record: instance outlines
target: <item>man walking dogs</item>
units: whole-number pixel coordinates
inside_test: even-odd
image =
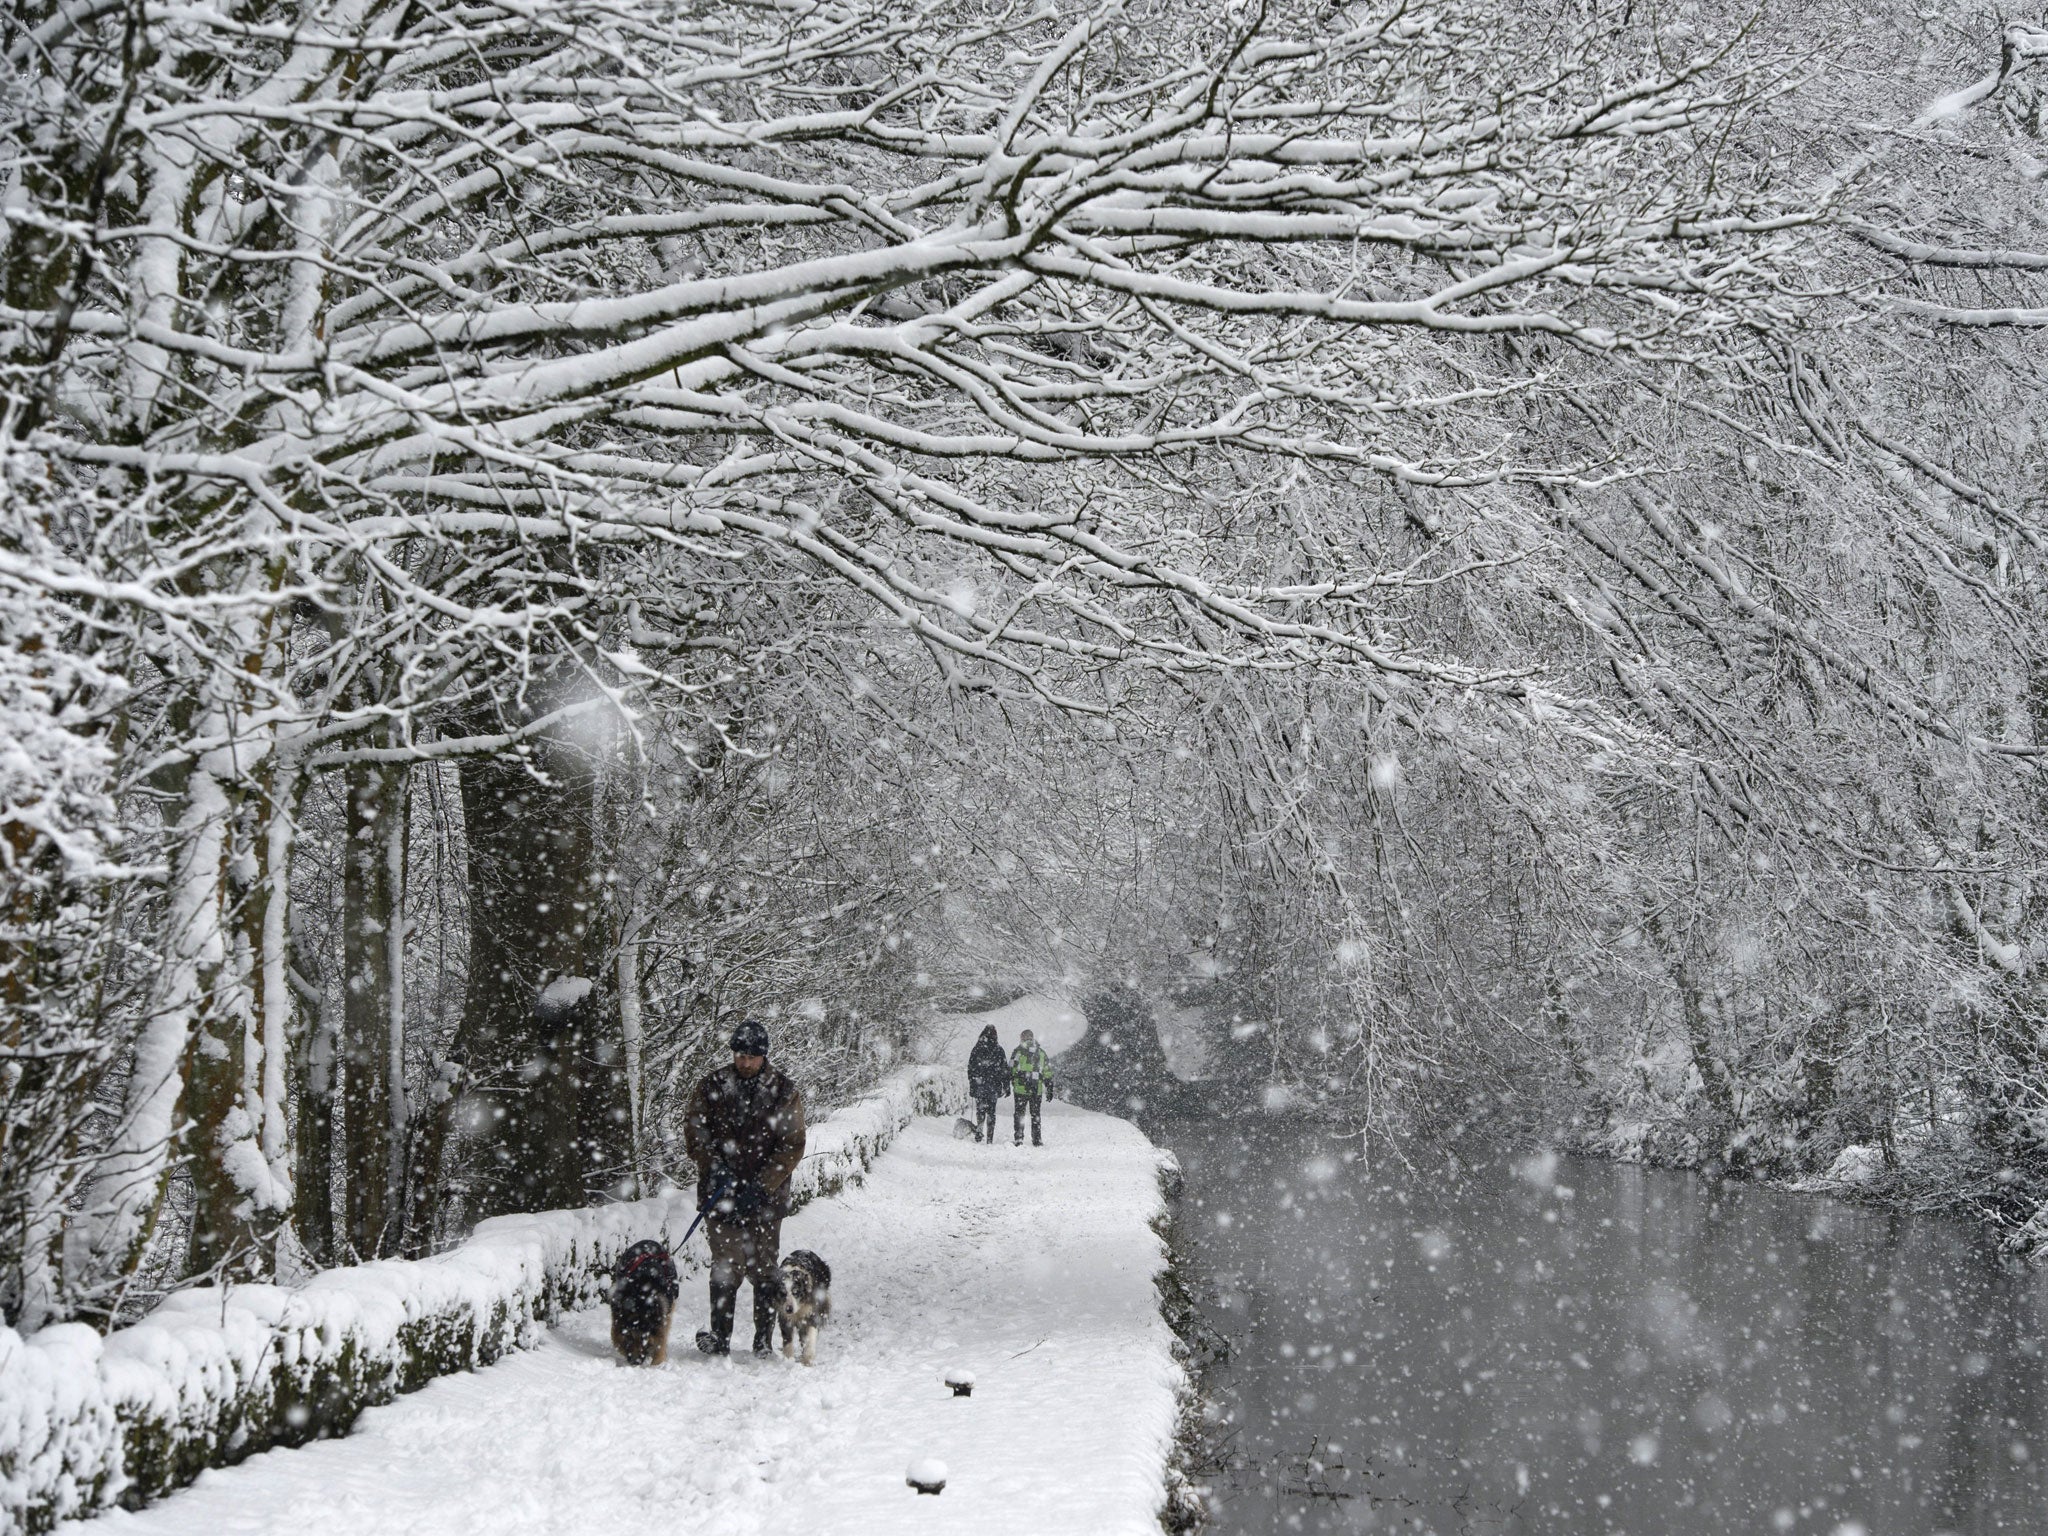
[[[970,1055],[967,1068],[971,1098],[975,1106],[975,1140],[993,1144],[996,1134],[996,1103],[1009,1089],[1010,1070],[994,1025],[986,1025]]]
[[[769,1037],[763,1024],[747,1019],[731,1035],[732,1064],[706,1075],[693,1093],[684,1120],[686,1150],[698,1171],[698,1188],[712,1260],[710,1275],[710,1327],[697,1335],[697,1348],[709,1355],[728,1355],[739,1287],[743,1279],[753,1284],[754,1354],[770,1354],[775,1320],[774,1277],[778,1261],[781,1220],[789,1213],[789,1181],[803,1155],[806,1137],[803,1101],[794,1083],[768,1063]]]
[[[1028,1104],[1033,1146],[1042,1145],[1041,1128],[1041,1103],[1052,1094],[1052,1068],[1049,1056],[1036,1042],[1034,1033],[1027,1029],[1021,1033],[1020,1042],[1011,1055],[1011,1090],[1014,1096],[1013,1123],[1015,1144],[1023,1143],[1025,1113]]]

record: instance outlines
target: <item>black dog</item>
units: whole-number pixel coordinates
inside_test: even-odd
[[[650,1239],[637,1242],[622,1253],[615,1267],[609,1297],[612,1341],[627,1365],[665,1364],[671,1318],[680,1287],[678,1273],[670,1253],[661,1242]]]
[[[793,1356],[799,1335],[802,1341],[802,1364],[814,1364],[815,1341],[820,1327],[831,1314],[831,1272],[824,1260],[810,1250],[793,1250],[781,1260],[774,1278],[774,1297],[785,1357]]]

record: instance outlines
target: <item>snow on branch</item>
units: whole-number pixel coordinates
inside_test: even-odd
[[[149,12],[152,46],[205,65],[196,95],[133,73],[110,144],[133,194],[89,241],[55,159],[26,210],[55,250],[91,250],[36,302],[0,314],[44,366],[54,414],[36,425],[38,451],[122,471],[193,507],[250,508],[249,537],[289,541],[307,571],[402,567],[369,551],[390,543],[705,534],[724,555],[784,534],[734,504],[763,496],[822,509],[792,545],[979,665],[1101,608],[1090,588],[1144,583],[1222,621],[1233,647],[1187,649],[1128,612],[1123,655],[1173,654],[1176,664],[1338,662],[1470,687],[1486,668],[1398,650],[1336,598],[1370,587],[1369,570],[1231,597],[1199,565],[1164,565],[1109,503],[1089,534],[1016,541],[998,464],[1171,459],[1183,450],[1342,462],[1422,484],[1543,472],[1443,453],[1480,399],[1381,368],[1388,333],[1543,336],[1593,352],[1700,361],[1762,314],[1784,233],[1814,216],[1798,199],[1695,170],[1691,135],[1773,89],[1770,61],[1714,52],[1644,76],[1589,31],[1584,66],[1515,76],[1516,29],[1484,7],[1448,0],[1330,34],[1318,14],[1279,6],[1217,37],[1193,9],[1140,22],[1117,5],[1043,6],[993,27],[977,8],[937,3],[899,14],[830,3],[770,20],[746,6],[709,6],[680,29],[637,5],[496,6],[408,19],[332,0],[277,30],[196,8]],[[846,483],[889,510],[916,542],[980,543],[1002,571],[1049,573],[1041,621],[968,636],[925,594],[875,572],[898,558],[813,487]],[[61,46],[85,53],[111,46],[113,15],[72,17]],[[449,626],[492,622],[467,597],[427,605]],[[83,142],[107,131],[113,98],[62,126]],[[470,58],[496,59],[487,88],[469,73]]]

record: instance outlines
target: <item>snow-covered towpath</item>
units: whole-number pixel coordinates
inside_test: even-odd
[[[63,1527],[79,1536],[360,1536],[655,1532],[845,1536],[944,1531],[986,1536],[1154,1536],[1180,1380],[1152,1283],[1163,1253],[1147,1223],[1159,1207],[1156,1150],[1128,1123],[1049,1103],[1045,1148],[1011,1146],[1006,1103],[997,1146],[954,1140],[950,1120],[914,1120],[856,1189],[812,1204],[784,1225],[784,1248],[812,1247],[833,1265],[835,1313],[810,1370],[777,1357],[707,1361],[688,1346],[706,1311],[701,1273],[687,1279],[667,1368],[634,1371],[614,1364],[603,1310],[571,1315],[537,1348],[365,1412],[348,1438],[262,1454],[237,1467],[214,1471],[150,1510]],[[946,1462],[951,1479],[940,1497],[919,1496],[904,1484],[907,1465],[926,1456]],[[951,1397],[941,1376],[959,1366],[977,1378],[971,1398]]]

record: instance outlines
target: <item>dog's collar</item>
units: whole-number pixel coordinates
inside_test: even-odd
[[[621,1281],[627,1279],[642,1265],[658,1257],[665,1258],[669,1257],[667,1250],[662,1248],[657,1248],[642,1254],[630,1264],[626,1270],[620,1277]]]

